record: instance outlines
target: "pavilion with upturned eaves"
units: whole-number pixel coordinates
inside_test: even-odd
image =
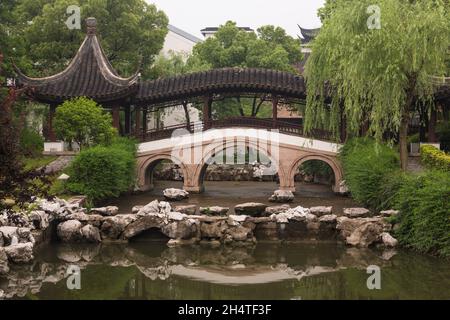
[[[122,78],[113,68],[107,58],[100,44],[96,34],[96,22],[95,18],[88,18],[86,22],[87,24],[87,34],[81,46],[75,56],[65,70],[55,75],[42,78],[31,78],[25,75],[16,67],[18,78],[20,84],[34,89],[31,93],[33,99],[40,102],[50,104],[50,109],[48,120],[48,135],[47,139],[51,141],[56,141],[56,137],[53,131],[52,125],[52,121],[56,108],[65,101],[78,97],[87,97],[92,99],[103,106],[112,110],[114,126],[119,129],[120,118],[119,114],[121,106],[124,106],[125,118],[129,120],[125,122],[124,133],[130,133],[130,129],[129,125],[131,97],[135,95],[139,88],[139,71],[129,78]]]

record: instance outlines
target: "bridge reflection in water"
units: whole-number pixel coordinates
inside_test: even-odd
[[[37,253],[36,262],[33,266],[15,266],[5,278],[0,278],[0,288],[8,298],[51,299],[191,299],[197,300],[216,299],[382,299],[450,299],[450,293],[438,287],[448,288],[450,276],[448,266],[444,261],[408,252],[382,251],[351,248],[335,243],[293,243],[289,245],[262,243],[254,247],[240,248],[224,247],[214,248],[206,246],[167,248],[163,242],[147,242],[127,245],[74,246],[54,245]],[[367,277],[366,268],[370,265],[378,265],[382,271],[382,290],[369,291],[366,285]],[[78,265],[81,269],[81,290],[67,290],[65,272],[70,265]]]

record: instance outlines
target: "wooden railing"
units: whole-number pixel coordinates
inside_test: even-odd
[[[218,120],[212,120],[207,123],[194,123],[189,126],[185,125],[180,125],[165,127],[161,129],[154,129],[147,132],[138,137],[141,141],[146,142],[171,138],[176,130],[180,130],[184,129],[190,133],[216,128],[228,128],[239,127],[244,128],[267,129],[277,130],[281,133],[291,135],[305,137],[303,125],[268,119],[264,119],[249,117],[237,117]],[[321,140],[332,141],[332,133],[328,131],[320,129],[313,129],[309,137]]]

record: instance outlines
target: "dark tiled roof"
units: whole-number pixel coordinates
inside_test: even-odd
[[[299,25],[298,26],[301,32],[302,43],[305,44],[309,43],[310,42],[316,38],[320,30],[320,28],[311,29],[307,29],[303,28]]]
[[[135,102],[140,103],[156,104],[165,102],[202,96],[210,94],[233,93],[270,93],[283,96],[284,98],[301,99],[305,99],[305,85],[303,77],[291,73],[272,70],[251,68],[247,69],[237,68],[228,68],[224,69],[217,69],[208,71],[149,81],[141,83]]]
[[[63,71],[53,76],[42,78],[32,78],[25,76],[16,66],[16,71],[18,75],[19,82],[24,85],[34,88],[34,96],[39,100],[45,102],[61,102],[76,97],[85,96],[100,102],[106,103],[118,100],[129,96],[137,91],[139,79],[138,73],[129,78],[121,78],[113,68],[106,57],[100,45],[97,37],[95,33],[95,21],[90,20],[92,24],[88,29],[88,33],[79,50],[67,68]]]

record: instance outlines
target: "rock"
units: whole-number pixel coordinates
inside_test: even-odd
[[[168,200],[176,201],[180,201],[188,198],[189,197],[189,193],[187,191],[179,189],[171,188],[169,189],[165,189],[163,192],[164,197]]]
[[[2,226],[4,227],[0,227],[0,234],[2,235],[3,243],[4,246],[30,242],[34,243],[34,238],[31,234],[31,230],[28,228],[22,228],[7,226]]]
[[[270,202],[286,203],[291,202],[295,199],[294,195],[292,191],[284,190],[276,190],[272,196],[269,199]]]
[[[149,215],[140,218],[133,222],[127,226],[123,233],[123,238],[125,239],[129,239],[134,237],[147,230],[149,230],[153,228],[161,229],[161,227],[163,223],[162,219],[155,216]]]
[[[248,218],[248,216],[242,215],[229,215],[228,218],[228,224],[233,225],[234,225],[245,222]]]
[[[366,217],[370,216],[370,212],[368,209],[364,208],[344,208],[344,215],[350,218],[355,218]]]
[[[289,205],[285,204],[283,205],[267,207],[265,210],[265,214],[269,216],[273,214],[277,214],[288,211],[288,210],[292,208]]]
[[[5,252],[8,257],[9,261],[13,263],[27,263],[31,262],[34,258],[33,253],[33,243],[29,242],[30,243],[21,243],[13,245],[6,247],[4,247]]]
[[[225,232],[227,228],[227,224],[223,221],[218,221],[220,222],[208,223],[202,222],[200,227],[201,233],[201,238],[204,239],[222,239]]]
[[[243,203],[245,204],[240,204],[236,206],[235,206],[234,210],[237,215],[246,215],[254,217],[259,217],[263,215],[265,211],[265,210],[268,206],[264,204],[260,203]]]
[[[3,236],[3,234],[0,230],[0,248],[2,248],[4,246],[5,242]]]
[[[309,209],[298,206],[298,207],[290,209],[277,215],[272,215],[271,218],[279,223],[288,223],[290,219],[291,220],[301,221],[314,222],[317,220],[317,216],[310,214],[310,213]]]
[[[59,202],[55,201],[48,201],[44,199],[43,199],[39,201],[38,204],[42,210],[46,211],[48,213],[56,213],[61,209],[61,205]]]
[[[180,221],[184,220],[187,216],[184,214],[177,212],[170,212],[167,216],[168,219],[174,221]]]
[[[368,247],[376,242],[380,241],[381,237],[381,233],[383,232],[383,228],[379,224],[373,223],[365,223],[356,229],[346,240],[347,244],[354,246],[363,247]]]
[[[118,215],[106,218],[103,223],[101,227],[101,232],[103,236],[109,239],[113,240],[117,240],[124,231],[127,226],[137,220],[138,216],[131,214],[126,214],[124,215]]]
[[[49,225],[49,215],[44,211],[35,210],[30,212],[29,217],[30,220],[33,224],[36,229],[45,230]]]
[[[103,216],[114,216],[118,214],[119,210],[120,209],[116,206],[106,206],[108,207],[94,208],[91,211],[91,212],[99,214]]]
[[[317,206],[319,207],[314,207],[310,208],[310,213],[319,217],[326,215],[331,215],[332,213],[333,207]]]
[[[136,214],[145,206],[140,205],[136,205],[138,206],[134,206],[132,209],[132,213],[134,214]]]
[[[398,210],[388,210],[384,211],[381,211],[380,214],[381,215],[385,217],[391,217],[396,216],[400,213],[399,212]]]
[[[143,216],[153,214],[159,214],[160,211],[159,206],[159,201],[157,200],[155,200],[142,207],[137,212],[137,213],[139,216]],[[133,210],[137,208],[135,206],[135,208]]]
[[[73,208],[76,207],[82,207],[85,205],[87,198],[86,196],[77,196],[70,198],[67,202],[69,206]]]
[[[230,236],[234,241],[246,241],[253,238],[253,233],[251,229],[243,227],[244,226],[236,226],[228,229],[227,228],[226,234]]]
[[[69,220],[58,225],[57,230],[57,234],[59,239],[64,242],[77,242],[81,240],[82,236],[81,232],[82,224],[80,221],[76,220]]]
[[[173,239],[189,240],[197,237],[198,231],[198,223],[194,220],[189,219],[178,222],[173,222],[168,224],[161,227],[161,231],[170,238]]]
[[[195,205],[185,205],[183,206],[176,206],[174,209],[175,212],[184,213],[182,214],[191,215],[195,215],[197,210],[197,206]]]
[[[0,275],[6,275],[9,271],[8,261],[8,257],[6,253],[4,248],[0,246]]]
[[[98,228],[91,225],[87,225],[81,228],[81,234],[84,240],[90,243],[99,243],[101,242],[101,238],[99,229]]]
[[[340,182],[339,187],[337,191],[338,194],[343,195],[347,195],[351,192],[350,191],[347,185],[346,186],[346,181],[344,180]]]
[[[201,207],[200,210],[200,214],[204,215],[217,216],[222,216],[226,215],[229,211],[229,208],[227,207],[214,206],[212,207]]]
[[[327,223],[332,224],[336,223],[337,219],[337,216],[335,215],[325,215],[319,218],[319,220],[320,223]]]
[[[396,247],[398,244],[398,240],[393,237],[388,233],[387,232],[383,232],[381,235],[381,239],[383,243],[386,247]]]
[[[75,212],[66,216],[64,219],[65,220],[76,220],[82,222],[88,222],[90,218],[89,215],[83,212],[79,211],[80,212]]]
[[[342,238],[345,239],[351,235],[355,230],[364,224],[369,223],[373,223],[378,225],[382,228],[384,232],[390,231],[391,225],[385,221],[383,217],[363,218],[354,218],[354,219],[343,216],[337,218],[337,224],[336,228],[339,230]]]
[[[95,227],[100,228],[101,226],[101,225],[105,219],[106,218],[101,215],[94,214],[90,214],[86,217],[88,217],[87,223]]]

